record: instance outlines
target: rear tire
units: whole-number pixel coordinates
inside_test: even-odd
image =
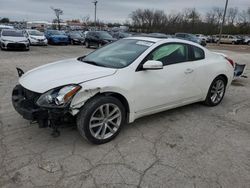
[[[210,106],[215,106],[219,104],[222,100],[224,96],[226,89],[226,80],[223,76],[219,76],[215,78],[211,84],[207,94],[206,99],[204,102],[205,105]]]
[[[103,144],[108,142],[114,139],[119,133],[122,127],[125,123],[125,109],[121,102],[116,98],[109,96],[98,96],[91,99],[85,104],[80,111],[77,116],[77,127],[80,134],[86,139],[90,142],[94,144]]]

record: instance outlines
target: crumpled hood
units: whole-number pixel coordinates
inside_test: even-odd
[[[19,37],[5,36],[0,37],[5,40],[16,42],[20,42],[27,41],[27,38],[25,37]]]
[[[19,80],[19,83],[24,87],[29,90],[40,93],[43,93],[51,89],[61,86],[71,84],[77,84],[102,77],[108,76],[114,74],[117,69],[114,69],[96,66],[79,61],[76,59],[69,59],[67,60],[59,61],[57,62],[41,66],[25,73]]]

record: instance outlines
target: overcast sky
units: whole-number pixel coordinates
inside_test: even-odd
[[[94,13],[94,9],[93,0],[0,0],[0,17],[8,17],[12,20],[51,21],[54,17],[53,13],[50,8],[52,6],[56,8],[60,8],[64,11],[64,15],[61,17],[65,20],[70,19],[82,18],[88,14],[93,21]],[[164,11],[168,13],[172,12],[176,12],[182,10],[186,8],[196,8],[199,12],[204,13],[210,9],[215,6],[224,7],[225,0],[99,0],[98,5],[97,17],[102,21],[109,22],[119,22],[127,20],[129,17],[128,15],[133,11],[139,8],[159,9]],[[229,7],[238,7],[240,10],[245,9],[250,6],[250,0],[229,0]]]

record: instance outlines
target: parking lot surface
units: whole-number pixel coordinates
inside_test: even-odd
[[[248,68],[245,74],[249,78],[241,78],[233,82],[221,104],[216,107],[206,107],[199,103],[190,105],[139,119],[132,124],[126,125],[115,140],[103,145],[92,145],[85,141],[73,126],[61,130],[61,136],[57,138],[50,137],[51,129],[39,129],[37,125],[23,119],[13,108],[11,102],[11,92],[18,79],[15,67],[19,67],[26,71],[38,66],[51,62],[83,55],[91,51],[81,46],[49,46],[47,47],[32,47],[30,52],[0,51],[0,187],[81,187],[85,188],[92,187],[158,187],[176,187],[235,188],[248,188],[250,184],[250,69]],[[227,54],[238,63],[247,63],[250,68],[250,48],[240,51],[238,46],[227,48],[209,46],[217,51]]]

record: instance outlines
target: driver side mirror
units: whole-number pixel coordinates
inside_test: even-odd
[[[156,70],[163,69],[163,63],[160,61],[153,60],[150,60],[146,61],[143,65],[143,70]]]

